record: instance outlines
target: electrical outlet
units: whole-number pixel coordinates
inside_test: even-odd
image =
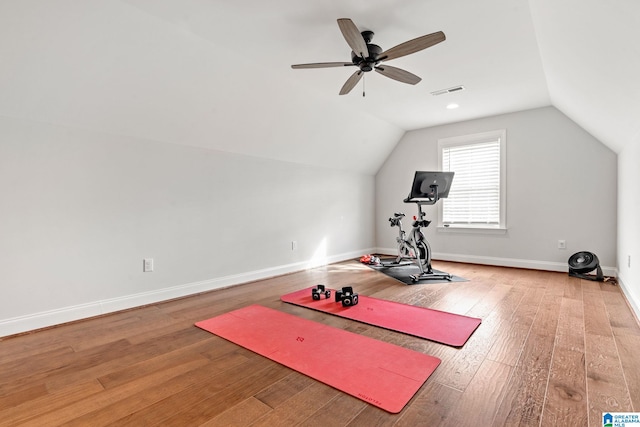
[[[558,240],[558,249],[566,249],[566,241],[564,240]]]
[[[298,244],[296,240],[292,240],[294,241],[291,241],[291,249],[292,251],[296,251],[298,246]]]
[[[153,272],[154,267],[153,260],[154,259],[149,258],[147,259],[143,259],[143,272]]]

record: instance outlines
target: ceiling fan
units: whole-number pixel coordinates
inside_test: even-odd
[[[360,32],[351,19],[342,18],[337,20],[339,28],[347,43],[351,48],[352,62],[333,62],[302,64],[291,65],[292,69],[342,67],[355,66],[359,69],[351,75],[340,90],[340,95],[348,94],[360,80],[365,72],[375,71],[389,78],[405,83],[414,85],[421,81],[420,77],[399,68],[381,64],[382,62],[408,55],[430,47],[445,40],[444,32],[440,31],[407,41],[385,51],[379,46],[371,43],[374,33],[370,31],[364,31]]]

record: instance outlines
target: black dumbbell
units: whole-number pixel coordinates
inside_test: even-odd
[[[331,290],[329,289],[325,289],[325,285],[318,284],[314,289],[313,287],[311,291],[313,300],[320,300],[322,295],[323,296],[327,299],[331,297]]]
[[[349,307],[358,304],[358,294],[353,292],[352,287],[344,287],[340,290],[335,292],[335,302],[341,302],[343,307]]]

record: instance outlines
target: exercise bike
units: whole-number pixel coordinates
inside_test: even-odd
[[[402,219],[406,216],[402,213],[395,213],[389,220],[391,227],[398,227],[398,235],[396,239],[398,250],[397,258],[392,263],[383,263],[383,266],[388,267],[407,265],[415,261],[421,273],[409,276],[414,283],[423,280],[451,280],[451,275],[447,273],[434,272],[431,265],[431,248],[429,243],[421,229],[429,226],[431,221],[424,219],[425,214],[422,209],[422,205],[435,205],[440,198],[447,197],[454,172],[424,172],[418,171],[415,175],[411,193],[403,202],[408,203],[416,203],[418,208],[418,217],[414,216],[414,221],[408,236],[402,225]]]

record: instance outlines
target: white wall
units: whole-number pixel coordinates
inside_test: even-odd
[[[374,176],[308,166],[229,153],[116,136],[22,120],[0,117],[0,288],[0,336],[255,279],[306,268],[310,263],[340,260],[371,251],[374,244]],[[155,259],[155,272],[142,273],[142,260],[147,257]],[[292,241],[297,240],[298,250],[291,251]]]
[[[622,287],[637,316],[640,317],[640,198],[640,191],[638,187],[640,180],[640,136],[625,146],[618,156],[618,178],[619,186],[618,209],[618,258],[619,280]]]
[[[409,192],[414,172],[418,170],[438,170],[437,140],[441,138],[505,129],[507,133],[507,233],[503,235],[436,232],[437,207],[426,207],[427,218],[435,221],[426,231],[435,258],[489,264],[563,271],[567,271],[567,261],[571,254],[583,250],[596,252],[606,273],[615,275],[616,257],[616,201],[617,161],[616,154],[598,141],[552,106],[526,111],[413,131],[406,134],[376,176],[376,231],[378,251],[393,254],[397,229],[390,227],[387,220],[393,212],[401,211],[409,216],[416,212],[416,207],[402,202]],[[558,239],[566,240],[567,249],[561,250],[557,248]]]

